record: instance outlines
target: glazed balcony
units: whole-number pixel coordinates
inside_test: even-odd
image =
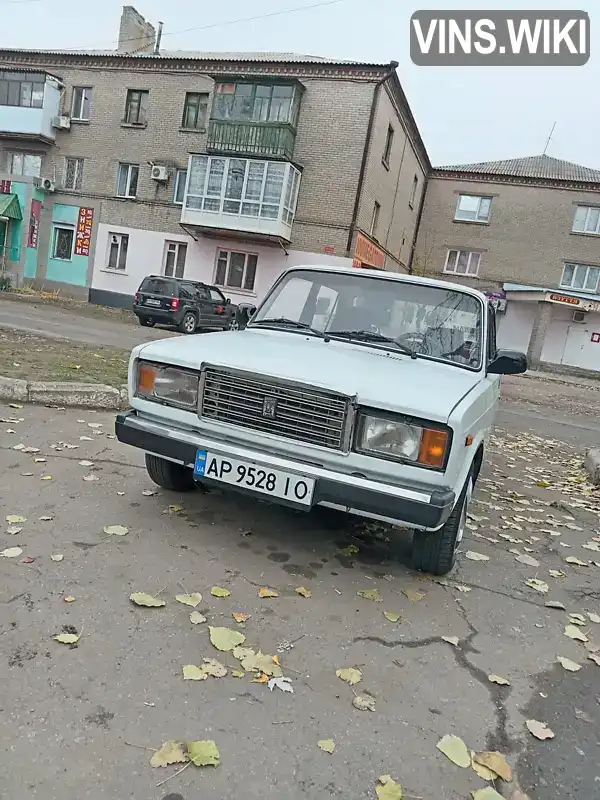
[[[295,140],[295,130],[289,123],[271,122],[257,122],[222,120],[212,119],[209,123],[207,150],[212,153],[235,154],[257,157],[291,160],[293,156]]]
[[[61,85],[56,78],[46,73],[18,70],[0,70],[0,138],[19,139],[49,143],[54,143],[56,136],[56,120],[59,113]]]

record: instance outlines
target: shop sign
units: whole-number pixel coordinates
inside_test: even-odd
[[[78,222],[76,233],[75,255],[89,256],[90,252],[91,236],[92,232],[94,209],[90,208],[80,207]]]
[[[9,194],[11,193],[12,185],[12,181],[10,180],[1,180],[0,183],[0,194]]]
[[[591,342],[594,343],[600,343],[600,332],[593,332],[591,335]]]
[[[37,248],[38,241],[39,227],[41,214],[42,204],[40,200],[33,199],[31,202],[31,207],[30,222],[28,234],[27,246],[31,248]]]
[[[358,267],[372,267],[381,269],[385,269],[385,253],[370,240],[366,237],[359,233],[357,237],[355,249],[353,266]]]
[[[494,309],[498,313],[502,313],[506,311],[507,305],[507,301],[506,294],[503,292],[486,291],[485,294],[488,298],[490,304]]]

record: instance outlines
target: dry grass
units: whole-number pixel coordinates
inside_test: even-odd
[[[57,291],[49,292],[41,290],[36,290],[28,286],[24,286],[16,290],[0,292],[0,300],[6,300],[24,303],[28,305],[44,305],[67,310],[79,316],[108,318],[133,323],[137,321],[132,311],[125,309],[114,308],[98,305],[94,305],[84,300],[79,300],[62,295]]]

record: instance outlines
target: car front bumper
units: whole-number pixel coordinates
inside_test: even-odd
[[[265,468],[277,469],[316,479],[312,505],[326,506],[361,516],[426,530],[436,530],[444,524],[450,515],[456,500],[455,492],[449,489],[412,487],[390,484],[280,457],[261,451],[235,445],[141,416],[135,410],[119,413],[116,419],[115,432],[119,441],[191,468],[195,464],[197,449],[203,449]],[[259,499],[265,499],[264,495],[241,489]],[[273,502],[292,505],[273,497]],[[214,483],[224,489],[232,487],[219,483]]]

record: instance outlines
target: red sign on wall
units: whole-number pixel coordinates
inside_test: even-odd
[[[37,248],[39,227],[41,214],[42,204],[40,200],[33,199],[31,203],[31,211],[29,228],[27,246],[33,248]]]
[[[78,223],[76,232],[75,255],[89,256],[90,250],[94,210],[91,208],[81,207],[79,211]]]
[[[600,343],[600,332],[593,332],[591,336],[591,342],[594,343]]]
[[[0,183],[0,193],[4,193],[9,194],[11,193],[12,183],[10,180],[1,180]]]

